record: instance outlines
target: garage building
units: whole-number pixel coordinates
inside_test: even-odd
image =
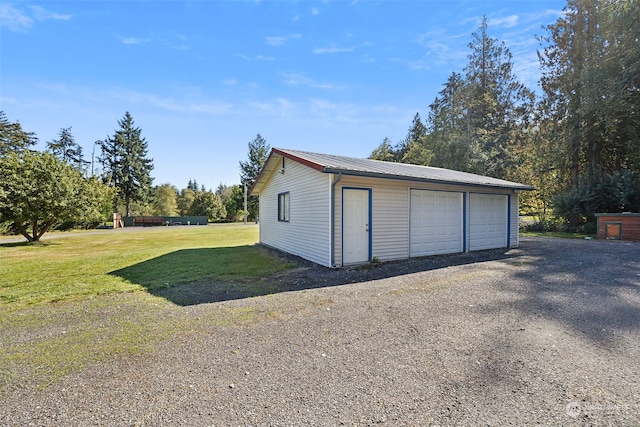
[[[375,258],[381,261],[498,248],[516,247],[519,243],[518,210],[519,192],[534,189],[527,185],[454,170],[273,148],[250,193],[260,196],[260,243],[304,258],[327,267],[335,267],[370,262]]]

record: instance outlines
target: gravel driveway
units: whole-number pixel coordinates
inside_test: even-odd
[[[164,341],[154,352],[90,366],[42,390],[21,390],[0,404],[0,425],[90,425],[209,426],[246,425],[489,425],[640,425],[640,245],[632,243],[531,238],[522,240],[520,248],[389,263],[374,268],[333,271],[307,265],[275,280],[292,291],[269,295],[182,307],[196,323],[215,307],[223,306],[264,310],[274,315],[239,324],[212,324],[210,328]]]

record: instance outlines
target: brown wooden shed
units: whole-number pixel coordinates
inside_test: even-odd
[[[596,213],[598,235],[598,239],[609,240],[640,241],[640,213]]]

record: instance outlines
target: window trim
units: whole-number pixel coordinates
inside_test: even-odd
[[[277,218],[279,222],[290,222],[290,192],[283,192],[278,194],[278,203]]]

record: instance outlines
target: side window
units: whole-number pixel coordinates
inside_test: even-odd
[[[290,195],[287,191],[286,193],[278,193],[278,221],[282,221],[287,222],[289,221],[289,210],[290,200],[289,202]]]

